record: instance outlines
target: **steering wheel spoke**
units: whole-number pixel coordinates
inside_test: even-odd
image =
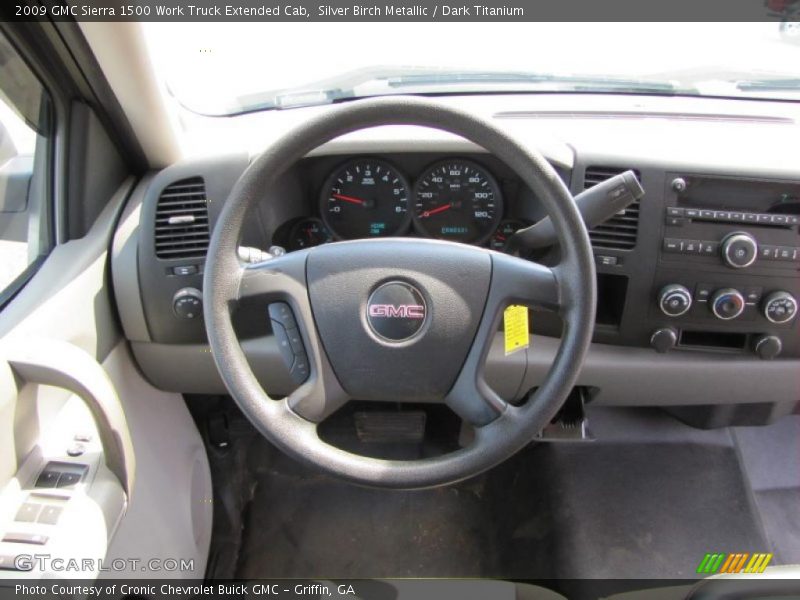
[[[272,328],[282,352],[287,352],[285,361],[293,379],[302,383],[285,400],[288,407],[298,415],[314,423],[319,423],[341,407],[349,398],[339,383],[323,350],[315,324],[306,286],[306,265],[308,250],[288,254],[262,262],[241,267],[235,302],[247,298],[257,298],[265,302],[265,316],[268,311],[272,324]]]
[[[509,405],[487,384],[484,374],[486,362],[491,343],[502,322],[504,310],[509,306],[516,304],[556,311],[560,308],[560,291],[557,271],[537,263],[499,253],[492,253],[492,275],[489,293],[483,315],[470,352],[454,385],[445,401],[455,413],[475,427],[483,427],[500,417]]]

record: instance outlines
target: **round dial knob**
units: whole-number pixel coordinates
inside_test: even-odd
[[[763,335],[756,338],[753,344],[753,349],[760,358],[766,360],[770,360],[778,356],[782,349],[782,344],[780,339],[777,336]]]
[[[172,304],[174,313],[179,317],[185,319],[193,319],[202,315],[202,293],[199,289],[189,287],[178,290],[174,295]]]
[[[677,332],[672,327],[667,327],[656,330],[652,335],[650,341],[652,347],[659,353],[665,353],[674,348],[678,340]]]
[[[768,295],[765,299],[763,305],[763,312],[765,317],[771,322],[777,324],[781,324],[789,322],[796,316],[798,308],[797,300],[790,294],[784,291],[777,291]]]
[[[735,268],[746,268],[753,264],[758,254],[758,246],[756,241],[750,234],[743,232],[734,232],[727,236],[722,242],[721,246],[722,260],[729,266]]]
[[[658,304],[663,313],[671,317],[676,317],[684,314],[691,308],[692,302],[692,298],[691,294],[687,288],[678,284],[670,284],[661,289],[658,298]]]
[[[731,288],[725,288],[716,291],[711,298],[710,306],[713,313],[716,317],[722,320],[731,320],[736,318],[741,315],[745,307],[745,299],[739,291]]]

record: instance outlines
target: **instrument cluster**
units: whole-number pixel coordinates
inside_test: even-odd
[[[458,158],[439,160],[425,167],[413,181],[390,161],[365,157],[349,159],[330,173],[318,193],[318,216],[300,218],[291,224],[286,242],[287,250],[298,250],[332,241],[410,235],[480,245],[502,250],[508,237],[521,228],[528,226],[531,222],[521,219],[502,219],[505,211],[502,189],[492,173],[484,166],[473,160]]]

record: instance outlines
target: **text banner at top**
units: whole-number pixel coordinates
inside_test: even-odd
[[[603,22],[620,21],[772,21],[777,22],[800,21],[800,0],[522,0],[446,2],[433,0],[218,0],[9,0],[2,9],[4,21],[61,20],[92,21],[152,21],[179,22],[183,21],[254,22],[322,21],[326,22],[379,21],[417,22],[430,21],[455,22],[594,21],[601,27]],[[681,42],[676,32],[676,44]]]

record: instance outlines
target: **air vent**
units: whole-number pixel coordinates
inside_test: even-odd
[[[157,205],[155,223],[155,253],[158,258],[167,259],[200,258],[205,257],[209,242],[209,225],[206,193],[203,178],[195,177],[169,184],[162,192]]]
[[[638,200],[622,211],[588,232],[593,246],[597,248],[628,250],[636,246],[640,208],[640,201]],[[584,189],[588,189],[606,180],[627,170],[623,168],[603,167],[594,166],[586,168],[584,183]],[[634,171],[637,179],[641,179],[639,171]]]

